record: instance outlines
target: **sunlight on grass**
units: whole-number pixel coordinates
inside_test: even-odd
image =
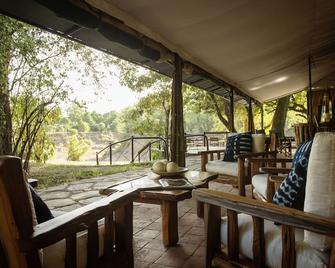
[[[38,179],[38,188],[46,188],[76,181],[84,179],[124,172],[132,170],[137,170],[146,168],[151,166],[151,163],[130,164],[124,165],[102,166],[76,165],[67,165],[45,164],[35,164],[35,163],[31,165],[29,174],[33,178]]]

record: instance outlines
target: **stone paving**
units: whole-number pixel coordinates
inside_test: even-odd
[[[204,223],[202,219],[198,218],[196,214],[196,201],[189,199],[178,203],[178,215],[179,241],[176,247],[165,248],[162,243],[161,238],[161,214],[159,205],[134,203],[133,219],[134,249],[134,254],[135,268],[140,268],[185,267],[200,268],[205,267]],[[41,196],[52,209],[66,212],[95,201],[103,197],[99,195],[98,190],[115,183],[132,178],[142,177],[148,173],[150,169],[133,171],[90,179],[82,180],[71,184],[53,187],[40,192]],[[213,189],[217,189],[221,191],[237,194],[237,189],[232,186],[233,185],[211,182],[209,187]],[[200,166],[200,162],[198,157],[187,157],[187,165],[189,169],[198,170]]]

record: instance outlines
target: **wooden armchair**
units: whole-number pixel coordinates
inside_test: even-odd
[[[276,148],[276,138],[273,134],[271,137],[271,142],[267,145],[265,150],[260,152],[253,152],[245,154],[241,154],[237,156],[237,162],[227,162],[222,160],[224,155],[225,151],[224,149],[220,150],[215,150],[203,151],[199,152],[201,159],[201,171],[207,171],[216,173],[220,174],[218,180],[223,179],[221,178],[235,180],[236,179],[239,191],[239,195],[245,196],[245,186],[251,183],[251,166],[248,160],[251,158],[261,157],[264,158],[276,158],[277,153]]]
[[[0,267],[31,267],[35,268],[42,267],[101,267],[105,265],[109,267],[133,267],[132,230],[132,203],[137,194],[132,191],[126,191],[114,194],[84,207],[75,210],[38,225],[34,224],[34,212],[29,191],[23,175],[20,158],[1,155],[0,160],[0,240],[1,244],[0,251]],[[103,219],[103,225],[98,223],[99,219]]]
[[[335,267],[335,242],[333,242],[332,247],[328,252],[320,252],[301,241],[301,233],[295,232],[295,228],[303,229],[333,237],[335,237],[335,219],[331,219],[300,211],[295,209],[287,208],[257,200],[207,189],[198,189],[193,191],[193,195],[197,200],[205,203],[205,223],[206,245],[206,267],[281,267],[302,267],[301,263],[305,264],[304,258],[313,257],[316,264],[324,264],[324,266],[313,266],[316,267]],[[221,207],[227,208],[227,218],[221,224]],[[228,246],[222,249],[222,242]],[[281,225],[275,225],[274,222]]]
[[[335,171],[335,133],[327,133],[323,132],[316,135],[314,139],[309,159],[304,205],[304,211],[298,210],[244,197],[206,189],[194,190],[193,195],[199,202],[203,202],[205,206],[206,258],[206,267],[243,267],[247,266],[260,267],[335,267],[335,181],[334,177]],[[227,217],[221,218],[221,207],[227,208]]]

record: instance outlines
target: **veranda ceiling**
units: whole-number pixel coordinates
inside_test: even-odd
[[[311,54],[313,64],[312,75],[313,82],[317,81],[335,70],[335,0],[261,0],[257,1],[247,0],[182,0],[86,0],[93,6],[123,21],[131,27],[160,42],[173,51],[177,51],[182,57],[199,66],[241,89],[249,95],[262,102],[298,91],[308,86],[308,58]]]
[[[335,0],[260,0],[256,1],[248,0],[127,0],[73,0],[69,1],[37,0],[9,0],[1,2],[0,8],[2,12],[100,49],[171,76],[173,69],[170,63],[162,61],[162,54],[158,49],[158,54],[143,42],[141,49],[136,48],[136,40],[131,44],[119,40],[115,31],[104,31],[102,25],[96,22],[101,14],[119,19],[119,24],[128,26],[136,31],[138,39],[142,36],[161,44],[171,52],[177,53],[186,60],[198,66],[214,76],[214,78],[200,72],[184,72],[184,81],[225,97],[229,97],[230,88],[234,87],[261,102],[274,99],[303,89],[308,86],[308,56],[312,58],[312,83],[316,82],[335,71]],[[86,9],[85,14],[76,11],[68,5],[70,1],[78,9]],[[330,88],[334,80],[330,79],[323,83]],[[240,97],[235,96],[236,100],[247,99],[241,92]]]

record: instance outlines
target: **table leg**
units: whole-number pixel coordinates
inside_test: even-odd
[[[162,213],[162,237],[163,243],[165,247],[173,246],[177,244],[179,238],[178,235],[178,219],[177,202],[175,201],[164,201],[163,199],[161,207]]]
[[[204,216],[204,203],[200,201],[197,201],[197,215],[199,218],[203,218]]]
[[[197,215],[199,218],[203,218],[204,216],[204,203],[199,201],[197,201]],[[200,188],[208,188],[208,185],[210,184],[206,183],[207,184],[203,185],[204,186]]]

